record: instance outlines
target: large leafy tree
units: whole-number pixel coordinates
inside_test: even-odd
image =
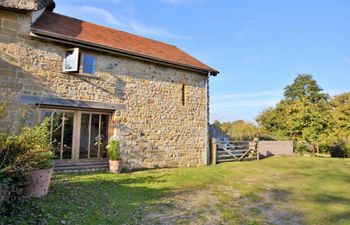
[[[301,100],[303,99],[309,102],[313,103],[317,103],[321,101],[326,101],[329,99],[329,95],[325,93],[322,92],[323,90],[317,83],[310,74],[299,74],[294,81],[293,84],[286,86],[284,90],[284,96],[285,100],[294,101]]]
[[[337,145],[341,145],[342,150],[347,157],[350,157],[350,92],[333,97],[330,103],[332,110],[332,122],[333,120],[332,126],[329,127],[327,136],[325,136],[321,143],[323,145],[329,148],[329,147],[333,148],[337,146]]]
[[[288,137],[294,140],[307,142],[312,146],[314,150],[318,150],[319,141],[326,132],[329,127],[332,120],[329,101],[329,96],[323,92],[311,75],[307,74],[301,74],[296,77],[293,83],[285,87],[284,97],[274,108],[270,108],[262,112],[257,118],[258,123],[266,132],[275,137],[279,138],[283,137]]]
[[[333,109],[333,112],[336,129],[342,130],[350,134],[350,92],[348,92],[334,97],[331,101],[331,105]]]

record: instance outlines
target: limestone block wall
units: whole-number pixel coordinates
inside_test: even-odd
[[[94,78],[73,74],[62,73],[62,63],[66,48],[76,47],[42,40],[30,36],[31,15],[0,10],[0,102],[6,105],[6,113],[0,116],[0,132],[16,133],[21,126],[34,124],[36,107],[20,104],[18,97],[22,94],[40,96],[47,96],[74,99],[126,104],[126,109],[115,112],[114,130],[121,140],[122,158],[128,168],[146,168],[202,165],[205,161],[207,142],[207,88],[207,77],[201,74],[109,54],[98,52],[93,52],[97,57],[97,74]],[[182,97],[183,84],[185,87],[185,104],[183,104]],[[90,52],[86,48],[80,50]]]

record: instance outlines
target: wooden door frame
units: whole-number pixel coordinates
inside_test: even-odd
[[[48,106],[44,106],[37,109],[36,122],[37,124],[41,123],[41,115],[43,110],[51,111],[56,112],[68,112],[73,113],[74,117],[73,121],[72,142],[72,154],[71,159],[61,159],[55,160],[55,165],[68,165],[83,164],[84,162],[88,163],[95,162],[107,161],[107,158],[100,158],[100,151],[98,151],[98,157],[94,159],[87,158],[87,159],[79,159],[80,147],[81,123],[81,117],[83,113],[92,114],[99,114],[99,126],[101,126],[101,115],[108,115],[108,127],[107,131],[108,139],[113,135],[113,112],[100,110],[88,109],[74,108],[54,107]]]

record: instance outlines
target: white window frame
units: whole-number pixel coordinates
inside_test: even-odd
[[[65,72],[78,72],[79,70],[79,48],[73,48],[71,49],[66,49],[63,63],[62,67],[62,71]],[[73,57],[75,57],[74,62],[75,60],[75,64],[73,68],[71,69],[66,69],[66,55],[67,51],[73,51]]]

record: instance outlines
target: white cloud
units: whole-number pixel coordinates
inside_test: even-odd
[[[193,2],[195,0],[163,0],[163,2],[171,4],[189,4]]]
[[[280,97],[282,93],[282,91],[280,90],[275,90],[271,91],[267,91],[255,92],[237,93],[220,95],[215,95],[210,98],[214,101],[222,101],[242,99],[255,99],[261,97]]]
[[[247,20],[242,27],[242,28],[237,31],[236,34],[238,38],[242,38],[246,36],[252,32],[256,29],[256,24],[254,20]]]
[[[350,57],[346,57],[342,58],[342,61],[347,64],[350,64]]]
[[[210,101],[211,121],[218,119],[221,121],[230,121],[238,119],[243,119],[251,122],[255,122],[253,118],[266,108],[272,107],[282,99],[283,95],[283,90],[273,90],[271,91],[249,92],[227,94],[219,95],[215,95],[211,96]]]
[[[334,96],[339,95],[346,92],[349,92],[349,89],[328,89],[330,90],[326,90],[324,91],[330,95],[330,96]]]
[[[138,34],[142,35],[151,36],[159,36],[168,37],[176,39],[186,39],[190,38],[185,36],[174,34],[172,33],[163,28],[159,27],[154,27],[145,25],[135,20],[130,20],[129,24],[128,24],[132,31],[133,31]]]
[[[168,37],[176,39],[188,39],[188,37],[180,35],[175,34],[170,32],[165,29],[160,27],[150,26],[143,24],[134,19],[125,19],[125,21],[122,21],[115,16],[110,12],[104,9],[90,6],[83,6],[79,8],[84,12],[89,13],[90,13],[96,16],[101,19],[106,23],[115,27],[141,35],[149,36],[162,37]]]
[[[108,23],[118,27],[122,27],[126,26],[126,24],[122,22],[118,19],[111,13],[106,10],[100,8],[89,6],[83,6],[82,5],[81,10],[85,12],[94,14],[94,15],[98,16],[103,19]]]

